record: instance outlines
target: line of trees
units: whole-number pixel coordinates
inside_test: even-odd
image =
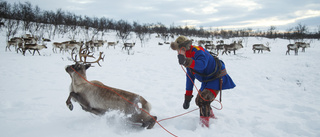
[[[0,1],[0,27],[6,26],[7,37],[8,39],[16,34],[19,29],[24,31],[25,33],[29,33],[43,37],[45,33],[50,37],[54,37],[56,35],[69,33],[69,38],[74,40],[77,35],[83,34],[86,40],[97,38],[99,33],[103,37],[105,33],[111,30],[115,30],[117,32],[117,36],[123,40],[123,43],[130,38],[130,33],[132,32],[136,33],[141,42],[144,40],[147,34],[156,33],[160,36],[164,36],[164,41],[169,34],[176,35],[194,36],[208,38],[223,38],[242,37],[255,36],[273,38],[297,39],[312,38],[320,39],[320,25],[318,31],[319,32],[309,33],[307,26],[300,24],[293,28],[288,29],[287,32],[278,32],[275,26],[271,26],[269,30],[265,32],[261,31],[254,31],[250,28],[238,30],[225,30],[221,29],[211,30],[205,30],[202,26],[198,29],[186,26],[177,26],[171,25],[169,28],[159,22],[150,24],[140,24],[136,22],[131,23],[125,20],[120,20],[118,21],[104,17],[100,18],[77,15],[73,13],[59,9],[55,11],[43,10],[37,6],[33,6],[30,2],[20,3],[15,3],[12,5],[5,1]]]

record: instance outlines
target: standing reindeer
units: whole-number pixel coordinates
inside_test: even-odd
[[[87,78],[86,74],[86,70],[90,67],[92,62],[85,62],[87,61],[80,62],[73,58],[73,53],[71,58],[76,62],[74,65],[70,65],[66,67],[66,71],[70,76],[72,80],[70,87],[70,93],[66,103],[69,109],[72,111],[73,107],[71,99],[79,103],[83,110],[98,115],[102,115],[106,112],[112,110],[118,110],[125,113],[126,115],[130,115],[129,120],[133,122],[142,123],[142,127],[147,127],[147,129],[152,129],[156,121],[157,117],[149,115],[151,106],[143,97],[137,94],[123,90],[114,88],[103,84],[102,82],[94,80],[89,82],[85,80]],[[79,54],[86,52],[80,48]],[[101,59],[101,52],[100,54],[100,58],[93,62],[99,62]],[[139,105],[142,108],[138,108]],[[131,103],[127,102],[130,101]],[[81,56],[81,54],[78,55]]]
[[[230,53],[232,50],[234,52],[234,56],[236,54],[235,51],[241,48],[243,48],[242,41],[238,41],[238,43],[235,41],[229,45],[225,44],[227,45],[224,45],[224,51],[222,52],[222,56],[225,52],[226,55],[228,51]]]
[[[296,42],[294,43],[298,45],[298,48],[302,48],[302,52],[305,52],[305,48],[309,48],[310,47],[310,43],[300,42]]]
[[[298,55],[298,50],[299,48],[297,44],[288,44],[287,47],[286,55],[289,54],[290,55],[289,51],[290,53],[290,50],[294,50],[295,51],[295,55]]]
[[[270,52],[270,50],[269,43],[265,44],[268,46],[266,46],[262,44],[254,44],[252,48],[253,52],[254,52],[254,54],[257,49],[259,54],[261,50],[261,53],[263,53],[263,50],[266,50]]]

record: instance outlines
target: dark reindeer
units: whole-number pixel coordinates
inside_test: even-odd
[[[89,63],[83,60],[77,61],[72,54],[72,58],[76,63],[72,65],[67,66],[65,70],[70,76],[72,80],[70,87],[70,93],[66,103],[68,107],[72,112],[73,106],[71,99],[79,103],[83,110],[92,113],[96,115],[103,115],[105,112],[113,110],[118,110],[130,116],[128,119],[133,122],[142,124],[142,127],[147,127],[147,129],[152,129],[157,119],[156,115],[151,117],[148,113],[150,113],[151,105],[141,96],[137,94],[105,85],[102,82],[94,80],[89,82],[84,79],[87,79],[86,70],[91,67],[91,62]],[[100,57],[99,59],[93,62],[100,62]],[[80,52],[85,53],[81,48]],[[126,101],[127,100],[133,103],[133,104]],[[88,57],[92,57],[89,54]],[[139,105],[142,108],[138,108]]]

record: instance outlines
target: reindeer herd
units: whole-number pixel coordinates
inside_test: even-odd
[[[40,55],[39,49],[40,50],[47,48],[47,42],[51,42],[51,40],[49,39],[44,38],[40,39],[39,37],[30,35],[31,34],[26,34],[20,37],[14,37],[7,41],[7,45],[6,46],[5,51],[11,51],[11,47],[14,47],[17,53],[21,52],[24,56],[27,50],[31,53],[30,54],[34,55],[36,51]],[[111,41],[109,42],[105,40],[95,40],[85,41],[87,42],[82,41],[70,40],[71,41],[57,42],[53,42],[52,45],[52,49],[53,53],[62,53],[69,52],[75,49],[79,50],[81,46],[85,46],[86,49],[88,49],[93,52],[96,50],[98,50],[106,44],[106,48],[113,47],[115,48],[119,43],[119,41],[113,42]],[[124,43],[122,49],[123,50],[130,50],[135,46],[135,42],[133,43]]]
[[[198,43],[199,46],[204,46],[207,50],[214,51],[218,54],[219,54],[219,51],[222,51],[222,55],[225,54],[227,55],[229,52],[229,54],[233,51],[234,56],[236,54],[236,50],[243,48],[242,42],[241,40],[237,41],[233,41],[233,42],[229,44],[225,44],[223,40],[221,40],[217,41],[217,45],[215,45],[214,46],[213,41],[211,41],[199,40]]]
[[[49,39],[43,38],[41,39],[36,36],[33,36],[29,34],[26,34],[20,37],[14,37],[7,41],[6,52],[7,50],[11,51],[11,47],[14,47],[17,53],[21,52],[24,56],[26,53],[26,51],[33,55],[37,52],[40,55],[39,49],[40,50],[47,48],[47,43],[52,41]],[[86,49],[90,49],[93,52],[106,45],[106,48],[112,47],[115,48],[119,43],[119,41],[94,40],[87,41],[85,42],[81,41],[69,40],[71,41],[57,42],[52,42],[52,49],[53,53],[59,53],[69,52],[74,49],[78,49],[78,51],[83,44]],[[223,54],[227,54],[226,55],[231,53],[236,54],[236,51],[243,48],[242,40],[237,41],[233,41],[232,43],[227,44],[222,40],[216,41],[216,46],[213,41],[200,40],[195,43],[204,47],[212,52],[215,51],[218,55],[220,50]],[[287,47],[286,55],[290,55],[290,51],[293,50],[296,56],[298,54],[298,49],[301,48],[304,53],[306,48],[310,47],[310,43],[300,42],[296,42],[293,44],[288,44]],[[268,42],[264,44],[253,44],[252,47],[253,53],[263,53],[263,51],[271,51]],[[135,42],[131,43],[123,43],[122,50],[127,50],[129,55],[129,51],[135,46]],[[159,42],[158,45],[164,45]],[[171,43],[169,42],[164,44],[166,44]]]
[[[7,50],[11,51],[10,47],[13,46],[14,46],[17,53],[20,52],[24,55],[27,50],[30,52],[30,55],[32,50],[34,55],[36,51],[37,51],[40,56],[40,54],[39,50],[46,48],[47,48],[46,44],[45,42],[49,41],[46,39],[42,39],[42,44],[38,44],[39,38],[37,37],[31,36],[30,34],[26,34],[21,37],[14,37],[10,39],[7,43],[6,49],[4,50],[8,51]]]
[[[229,44],[225,44],[223,40],[216,41],[217,45],[213,44],[213,41],[198,40],[197,43],[200,46],[202,46],[206,48],[206,49],[210,51],[215,51],[218,55],[220,50],[221,52],[222,50],[222,55],[225,54],[227,55],[229,52],[229,54],[233,51],[234,54],[236,54],[236,50],[243,48],[242,42],[241,40],[237,41],[233,41],[233,42]],[[305,48],[306,48],[310,47],[310,43],[300,42],[296,42],[293,44],[288,44],[287,47],[286,55],[290,54],[290,50],[293,50],[295,53],[295,55],[298,55],[298,51],[300,47],[301,48],[303,53],[304,51],[305,53]],[[264,44],[253,44],[252,47],[253,53],[259,53],[263,53],[263,51],[271,51],[269,45],[270,43],[268,42]]]

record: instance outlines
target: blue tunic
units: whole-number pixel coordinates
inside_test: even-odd
[[[188,67],[193,69],[201,74],[208,75],[214,72],[215,68],[217,64],[214,58],[207,50],[202,47],[198,46],[191,46],[190,50],[186,51],[186,56],[187,58],[191,58],[193,60],[190,66]],[[206,82],[201,82],[209,79],[211,79],[214,77],[204,77],[197,74],[191,72],[190,69],[187,69],[187,73],[191,78],[193,82],[195,79],[199,80],[202,84],[201,85],[200,91],[203,91],[205,88],[217,90],[220,90],[220,82],[219,84],[220,79],[216,79],[212,81]],[[223,76],[222,77],[223,81],[222,90],[234,88],[236,85],[228,74],[227,74]],[[194,86],[189,77],[187,75],[186,80],[186,90],[188,91],[192,91]],[[221,63],[222,65],[221,70],[225,69],[225,66],[223,62]]]

